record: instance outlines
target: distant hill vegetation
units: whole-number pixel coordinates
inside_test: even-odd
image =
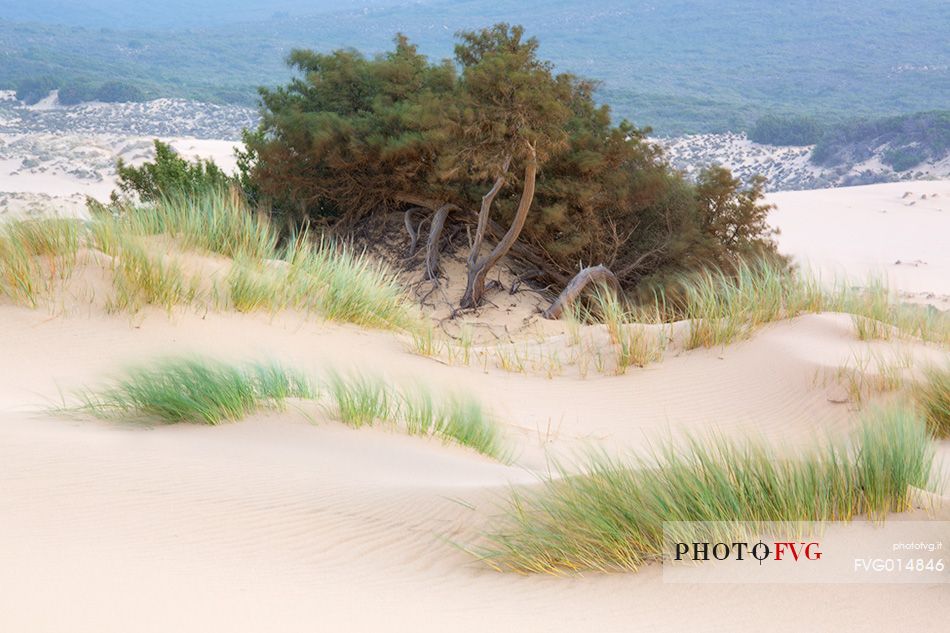
[[[145,94],[136,86],[122,81],[109,81],[99,84],[77,80],[73,80],[62,82],[50,77],[20,80],[16,85],[16,98],[29,105],[34,104],[47,97],[52,90],[58,90],[58,102],[63,105],[74,105],[85,102],[100,102],[113,103],[136,102],[145,100]]]
[[[826,127],[814,117],[802,116],[780,116],[771,114],[760,118],[748,133],[749,139],[756,143],[780,146],[803,146],[814,145],[821,139]]]
[[[950,55],[944,27],[950,22],[950,4],[942,0],[844,0],[832,3],[815,0],[774,3],[746,0],[656,2],[652,0],[552,0],[541,5],[514,0],[363,0],[358,5],[316,0],[168,2],[150,6],[113,0],[87,0],[80,11],[58,0],[0,1],[0,88],[14,88],[23,80],[51,76],[59,88],[78,82],[97,86],[116,80],[136,87],[147,97],[169,96],[248,105],[256,103],[256,87],[282,85],[291,77],[283,61],[292,48],[302,47],[324,52],[348,46],[370,55],[388,49],[395,31],[405,32],[433,62],[452,56],[453,33],[501,21],[520,24],[543,41],[541,53],[561,70],[601,81],[595,97],[639,126],[650,125],[659,135],[751,129],[764,112],[813,117],[823,125],[857,117],[871,118],[946,108],[950,85]],[[800,129],[794,142],[808,141],[808,129]]]
[[[906,171],[926,162],[938,162],[950,155],[950,109],[887,117],[857,119],[833,124],[824,124],[812,117],[767,115],[759,119],[748,133],[749,139],[756,143],[779,146],[815,146],[810,157],[811,163],[824,167],[859,164],[876,157],[896,172]]]
[[[812,152],[811,161],[818,165],[829,166],[866,161],[881,151],[881,161],[898,172],[909,170],[924,162],[941,160],[950,155],[950,110],[943,110],[869,120],[860,120],[831,127],[825,130]]]

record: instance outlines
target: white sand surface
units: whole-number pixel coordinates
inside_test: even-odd
[[[904,182],[821,190],[771,193],[766,199],[778,207],[770,216],[771,223],[782,231],[777,240],[781,251],[792,255],[803,267],[819,272],[827,279],[838,277],[864,283],[870,277],[886,277],[893,287],[918,300],[927,301],[946,309],[950,303],[950,180]]]
[[[788,446],[850,431],[860,414],[843,399],[836,371],[863,358],[903,358],[918,366],[947,359],[946,349],[907,341],[860,342],[848,314],[809,315],[767,326],[748,340],[717,349],[685,351],[674,346],[662,361],[620,376],[511,374],[491,365],[454,366],[410,353],[408,341],[394,334],[282,316],[187,311],[108,316],[77,294],[68,302],[32,310],[0,301],[0,631],[43,633],[381,631],[945,631],[950,614],[948,585],[677,585],[664,583],[657,565],[627,574],[591,574],[561,578],[496,573],[457,546],[472,543],[493,518],[511,486],[533,486],[553,457],[568,459],[593,445],[615,452],[645,452],[663,438],[715,432]],[[274,359],[316,375],[330,368],[380,372],[393,382],[471,393],[489,406],[512,448],[512,464],[501,464],[466,449],[382,429],[349,429],[314,404],[292,403],[290,408],[215,427],[108,423],[58,415],[49,409],[81,387],[96,385],[126,365],[174,354],[202,354],[225,359]],[[783,248],[799,259],[857,276],[882,265],[904,292],[945,293],[950,250],[946,246],[945,213],[929,206],[950,197],[946,182],[773,195]],[[911,269],[886,267],[890,257],[927,261]],[[491,317],[521,320],[526,312],[514,306]],[[847,539],[863,539],[861,527],[841,527]],[[915,192],[918,202],[909,207],[901,189]],[[950,458],[950,442],[942,441],[938,451]],[[950,520],[950,499],[937,515]],[[853,213],[851,222],[834,218],[837,212]],[[889,234],[901,252],[888,250]],[[879,219],[874,207],[890,204]],[[522,332],[522,344],[538,344]]]
[[[492,572],[444,539],[468,542],[495,512],[508,486],[530,484],[544,467],[544,448],[566,455],[592,441],[615,449],[641,449],[671,429],[760,435],[770,441],[805,439],[853,424],[854,412],[830,398],[835,387],[814,382],[815,373],[846,361],[858,344],[846,315],[809,316],[770,326],[752,340],[722,350],[689,352],[621,377],[554,379],[447,365],[411,355],[389,334],[278,317],[152,314],[131,324],[127,317],[82,316],[52,317],[42,312],[4,306],[0,310],[3,376],[0,390],[0,625],[14,631],[378,631],[763,630],[892,630],[941,631],[950,612],[950,592],[944,587],[861,585],[800,586],[663,584],[658,567],[635,574],[591,574],[575,578],[523,577]],[[228,358],[276,358],[315,373],[328,366],[373,368],[393,378],[464,388],[488,401],[517,449],[513,465],[501,465],[467,450],[384,431],[348,429],[312,407],[260,415],[223,427],[167,426],[144,427],[55,417],[43,409],[78,387],[93,384],[128,363],[179,351]],[[934,349],[910,346],[910,353],[930,358]]]

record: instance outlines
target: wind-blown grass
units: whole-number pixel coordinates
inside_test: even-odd
[[[117,232],[138,235],[165,235],[179,239],[186,248],[197,249],[234,258],[243,256],[259,260],[274,258],[276,253],[277,236],[267,219],[252,212],[237,192],[212,188],[196,195],[177,194],[165,197],[154,204],[120,209],[119,215],[111,216],[100,211],[98,221],[115,223]]]
[[[60,257],[70,260],[74,260],[80,244],[80,222],[76,220],[57,218],[18,220],[10,222],[5,225],[5,231],[7,238],[20,245],[23,250],[31,255]]]
[[[916,402],[925,420],[930,431],[937,437],[950,437],[950,365],[942,368],[934,366],[925,370],[923,380],[916,385],[913,391]]]
[[[292,240],[282,257],[289,265],[287,285],[290,303],[298,308],[314,310],[328,319],[371,327],[414,329],[417,321],[412,315],[405,295],[395,275],[383,265],[362,254],[356,254],[349,248],[322,241],[315,245],[304,235]]]
[[[708,270],[681,278],[670,295],[658,293],[655,303],[641,307],[635,319],[650,322],[655,314],[662,321],[689,319],[690,327],[686,348],[721,346],[747,337],[762,325],[802,314],[829,311],[851,313],[859,339],[889,338],[893,329],[905,336],[919,338],[925,341],[950,345],[950,315],[923,307],[893,304],[887,282],[880,278],[872,278],[861,288],[852,288],[839,281],[826,288],[818,279],[765,262],[740,262],[732,273],[714,270]]]
[[[447,440],[452,440],[462,445],[473,448],[481,453],[503,461],[507,460],[507,452],[499,429],[491,420],[481,403],[473,399],[455,396],[451,398],[438,409],[433,417],[432,434]]]
[[[411,328],[415,322],[397,277],[382,265],[345,247],[322,241],[314,245],[306,234],[296,236],[283,248],[277,248],[277,236],[267,219],[252,212],[240,198],[229,192],[211,191],[193,198],[179,196],[166,198],[152,206],[124,209],[118,218],[107,216],[103,218],[104,228],[97,229],[99,242],[107,252],[119,241],[113,235],[150,235],[163,234],[179,239],[184,247],[199,249],[235,258],[226,280],[230,305],[241,311],[289,308],[315,312],[329,320],[383,328]]]
[[[51,288],[56,280],[66,279],[75,268],[80,241],[80,223],[74,220],[51,218],[8,221],[0,227],[0,294],[4,295],[18,303],[35,307],[40,293]]]
[[[421,386],[411,389],[397,389],[378,376],[330,372],[325,382],[313,382],[302,373],[275,363],[254,363],[234,365],[203,358],[172,358],[129,369],[124,376],[100,389],[81,391],[78,395],[80,406],[64,409],[88,413],[101,418],[149,419],[165,422],[194,422],[212,424],[236,420],[262,408],[282,409],[287,398],[319,401],[322,394],[329,399],[328,412],[353,428],[386,424],[399,427],[410,435],[433,437],[472,448],[481,453],[500,460],[507,460],[507,454],[500,429],[479,402],[470,397],[455,395],[435,399],[430,390]]]
[[[358,374],[346,375],[334,372],[329,375],[327,391],[333,403],[333,411],[344,423],[357,428],[382,423],[401,425],[409,435],[429,436],[470,447],[483,454],[504,461],[507,457],[501,432],[482,405],[473,398],[454,395],[436,400],[430,390],[420,385],[410,389],[397,389],[387,383],[379,376]]]
[[[187,278],[180,265],[173,259],[166,260],[159,254],[151,254],[143,247],[127,239],[119,249],[113,268],[113,284],[115,295],[106,307],[111,311],[124,311],[135,312],[147,305],[159,306],[170,312],[177,305],[190,303],[198,294],[197,279]]]
[[[169,359],[150,366],[130,369],[127,375],[101,390],[81,392],[82,405],[79,410],[104,418],[128,417],[150,419],[166,422],[191,422],[213,424],[239,419],[261,408],[282,408],[287,398],[313,398],[315,389],[303,374],[274,364],[255,364],[239,367],[205,359]]]
[[[195,251],[227,257],[223,287],[214,280],[214,306],[242,311],[294,309],[317,314],[329,320],[379,328],[415,330],[418,322],[395,274],[385,266],[345,246],[322,240],[316,243],[305,234],[296,236],[279,248],[277,233],[265,216],[253,212],[237,193],[213,189],[191,196],[175,195],[144,206],[94,207],[91,221],[85,224],[69,220],[14,221],[0,226],[0,294],[34,308],[42,291],[49,286],[43,280],[67,277],[76,263],[78,250],[86,245],[113,257],[114,296],[106,308],[134,312],[146,305],[158,305],[170,311],[175,306],[209,307],[195,280],[196,272],[175,261],[174,255]]]
[[[276,311],[285,306],[286,294],[283,289],[283,279],[279,273],[265,268],[254,262],[243,258],[234,261],[225,279],[232,308],[242,312],[251,312],[259,310]]]
[[[893,410],[870,417],[855,437],[851,447],[828,442],[789,458],[761,444],[723,440],[691,441],[686,449],[662,448],[651,458],[625,462],[597,453],[584,463],[583,474],[571,475],[562,467],[536,491],[513,492],[505,514],[474,551],[490,565],[499,570],[556,573],[589,569],[606,571],[633,570],[663,555],[663,522],[684,521],[718,522],[848,520],[859,514],[880,515],[909,508],[908,486],[925,487],[930,483],[935,451],[922,421],[908,410]]]
[[[564,362],[574,365],[583,378],[591,365],[600,373],[624,374],[631,366],[643,367],[660,360],[679,327],[673,323],[682,321],[686,335],[681,345],[687,349],[719,347],[747,338],[763,325],[809,313],[834,312],[851,314],[856,336],[862,340],[902,337],[950,346],[950,314],[927,306],[893,303],[894,295],[883,278],[870,278],[863,287],[850,286],[839,280],[827,285],[819,278],[767,262],[738,262],[730,272],[711,269],[683,276],[663,290],[644,293],[640,303],[632,303],[608,289],[598,288],[586,299],[567,307],[563,314],[568,351]],[[477,354],[484,360],[491,356],[497,359],[496,365],[506,371],[525,372],[528,367],[541,368],[549,376],[561,373],[562,360],[542,338],[535,350],[507,343],[496,345],[491,352],[483,345]],[[471,358],[470,342],[460,347],[437,335],[432,327],[421,327],[413,334],[413,351],[426,356],[445,356],[450,364],[459,358],[467,365]],[[607,333],[607,346],[598,340],[597,329],[582,331],[584,325],[603,325]]]
[[[336,406],[336,412],[343,423],[357,428],[374,424],[378,421],[389,420],[395,417],[393,409],[395,405],[388,386],[380,377],[355,374],[347,376],[334,372],[328,378],[328,391]]]

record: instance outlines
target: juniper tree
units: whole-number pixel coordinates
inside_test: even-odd
[[[288,59],[299,75],[285,87],[263,91],[261,128],[246,135],[247,153],[241,159],[250,169],[246,183],[296,220],[321,221],[345,231],[392,211],[403,211],[412,247],[419,241],[420,217],[429,220],[425,262],[426,275],[435,280],[439,276],[438,250],[443,226],[467,224],[473,234],[462,307],[475,307],[482,301],[487,273],[507,254],[542,283],[563,287],[580,271],[597,264],[607,267],[620,287],[628,289],[651,277],[708,264],[720,264],[748,249],[768,247],[760,183],[746,190],[734,179],[713,178],[697,187],[667,166],[658,147],[647,139],[648,131],[625,121],[613,124],[608,107],[594,103],[595,84],[568,74],[556,74],[550,64],[538,58],[538,40],[524,37],[523,29],[502,24],[478,31],[460,33],[454,61],[429,62],[404,36],[397,36],[392,52],[370,58],[350,49],[324,54],[296,49]],[[732,228],[722,229],[724,218],[731,218]],[[723,204],[710,204],[713,193]]]

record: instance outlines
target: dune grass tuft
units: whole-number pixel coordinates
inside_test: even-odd
[[[231,306],[239,312],[253,312],[259,310],[276,311],[285,306],[287,299],[283,288],[284,282],[280,274],[272,270],[266,269],[260,265],[244,258],[235,259],[225,279]]]
[[[267,219],[254,213],[249,209],[239,193],[224,189],[212,188],[194,195],[178,194],[164,197],[154,204],[122,208],[117,215],[100,212],[98,221],[104,223],[113,222],[115,231],[139,236],[160,234],[179,239],[185,247],[236,258],[241,256],[261,260],[275,257],[277,236]]]
[[[399,425],[410,435],[437,437],[447,442],[452,442],[466,446],[488,456],[504,461],[507,457],[501,432],[482,405],[471,397],[452,395],[445,398],[435,398],[430,390],[420,385],[406,389],[395,388],[378,376],[352,373],[348,375],[333,372],[328,376],[327,389],[334,406],[333,410],[344,423],[358,428],[383,423]]]
[[[205,359],[169,359],[150,366],[131,369],[126,376],[100,391],[87,391],[80,394],[82,405],[79,410],[104,418],[127,417],[153,419],[165,422],[192,422],[214,424],[239,419],[261,408],[281,408],[287,398],[313,398],[315,389],[303,374],[274,364],[255,364],[239,367]]]
[[[32,256],[7,235],[0,234],[0,293],[17,303],[35,306],[41,283],[41,273],[37,264]]]
[[[850,446],[825,443],[792,457],[782,456],[763,444],[723,440],[691,441],[686,449],[664,447],[652,457],[627,463],[598,453],[588,458],[581,474],[570,474],[562,467],[536,491],[513,492],[502,518],[474,552],[495,569],[525,572],[562,573],[581,570],[630,571],[662,556],[664,521],[785,521],[848,520],[859,514],[879,515],[908,509],[908,486],[924,487],[931,483],[934,449],[922,421],[910,410],[893,410],[870,415]]]
[[[435,399],[430,390],[420,385],[413,389],[397,389],[377,375],[331,372],[323,382],[312,382],[304,374],[275,363],[253,363],[236,365],[195,357],[164,359],[148,365],[131,368],[125,375],[99,390],[83,390],[78,395],[80,405],[63,410],[88,413],[101,418],[152,419],[165,422],[198,422],[212,424],[239,419],[261,408],[281,409],[288,398],[314,400],[329,399],[329,412],[345,424],[357,428],[382,424],[393,425],[412,435],[433,437],[472,448],[483,454],[504,461],[507,457],[501,431],[481,404],[471,397],[455,395]]]
[[[455,396],[450,398],[435,413],[432,433],[446,441],[450,440],[462,445],[470,447],[481,453],[506,462],[508,457],[499,428],[493,422],[480,402],[471,398]]]
[[[134,312],[146,305],[158,305],[170,310],[177,305],[190,305],[206,298],[199,294],[195,274],[170,256],[197,250],[230,258],[222,287],[214,280],[214,306],[242,311],[294,309],[316,313],[329,320],[376,328],[416,330],[418,321],[395,274],[385,266],[344,246],[325,241],[314,243],[307,234],[297,235],[279,247],[277,233],[265,216],[252,211],[238,194],[229,190],[213,189],[195,194],[166,197],[146,206],[94,206],[90,223],[54,219],[7,222],[0,227],[0,294],[35,308],[48,279],[63,279],[72,272],[80,247],[93,247],[114,258],[113,279],[115,295],[106,307],[114,311]],[[157,242],[152,236],[169,238]]]
[[[347,247],[324,241],[314,245],[304,235],[291,242],[283,256],[290,267],[286,284],[289,303],[300,309],[313,310],[330,320],[371,327],[403,329],[414,329],[417,320],[412,316],[407,299],[395,275],[384,266],[361,254],[357,254]]]
[[[76,264],[80,243],[81,225],[78,221],[57,218],[8,221],[0,227],[0,293],[17,303],[35,307],[41,293],[52,288],[54,281],[65,279],[71,274]]]
[[[802,314],[829,311],[851,313],[858,337],[862,340],[889,338],[895,330],[899,334],[945,345],[950,343],[950,315],[921,306],[894,304],[892,294],[884,278],[870,278],[862,288],[853,288],[839,281],[826,288],[818,279],[766,262],[740,262],[732,273],[708,270],[681,278],[670,295],[658,293],[655,304],[642,306],[636,318],[648,322],[655,313],[660,321],[690,320],[690,327],[686,348],[721,346],[747,337],[758,328],[768,323]]]
[[[395,403],[390,393],[389,387],[380,377],[357,374],[346,376],[332,371],[327,381],[329,394],[334,402],[338,416],[343,423],[357,428],[372,425],[378,421],[393,419],[393,407]]]
[[[187,278],[181,266],[173,259],[166,259],[160,254],[152,254],[142,246],[129,239],[119,248],[118,255],[113,264],[113,280],[114,296],[107,306],[108,311],[118,312],[125,311],[136,312],[146,305],[151,305],[161,307],[170,312],[176,305],[191,303],[198,294],[197,280]]]
[[[481,403],[470,397],[454,395],[442,401],[435,401],[428,389],[417,387],[416,389],[403,391],[400,395],[400,408],[396,415],[405,425],[408,433],[413,435],[434,436],[473,448],[481,453],[505,461],[507,457],[503,439],[499,429]]]
[[[797,315],[805,310],[820,311],[828,307],[818,287],[779,267],[762,262],[746,263],[739,263],[733,275],[712,269],[685,278],[679,283],[681,300],[667,303],[680,311],[683,317],[690,320],[690,327],[686,348],[721,346],[746,337],[757,328],[772,321]]]
[[[937,437],[944,438],[950,437],[950,366],[940,367],[935,366],[925,370],[923,380],[915,386],[913,391],[916,403],[922,414],[930,431]]]

